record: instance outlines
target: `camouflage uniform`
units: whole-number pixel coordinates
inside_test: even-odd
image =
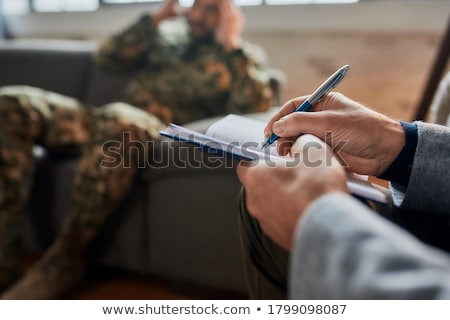
[[[244,113],[266,110],[273,102],[266,71],[260,63],[261,51],[247,43],[240,49],[228,53],[214,38],[194,41],[186,33],[170,34],[159,31],[152,27],[152,16],[145,15],[129,28],[107,40],[96,53],[96,62],[108,70],[124,73],[133,72],[135,76],[125,90],[123,101],[90,110],[74,99],[31,87],[17,86],[0,88],[0,290],[18,278],[19,226],[34,168],[32,149],[33,144],[38,143],[49,149],[65,153],[81,153],[71,200],[71,209],[57,239],[44,255],[23,278],[4,293],[3,298],[56,298],[81,279],[86,248],[108,216],[128,192],[139,163],[135,148],[128,148],[122,144],[122,134],[127,131],[131,140],[144,142],[157,138],[159,130],[169,122],[183,123],[211,116],[229,113]],[[113,169],[100,166],[106,155],[102,148],[104,142],[112,140],[121,142],[121,154],[133,160],[131,167],[125,166]]]

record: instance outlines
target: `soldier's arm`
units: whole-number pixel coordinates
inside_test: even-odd
[[[152,22],[152,16],[148,15],[143,15],[139,20],[124,30],[116,34],[105,40],[97,51],[94,57],[96,63],[106,70],[118,72],[131,72],[140,68],[146,61],[146,57],[152,49],[158,46],[158,33],[156,28]]]
[[[242,49],[238,49],[233,51],[228,54],[228,62],[232,75],[231,89],[226,109],[227,113],[247,113],[264,111],[274,104],[274,97],[269,85],[269,74],[264,59],[264,52],[259,48],[248,44],[244,44]]]

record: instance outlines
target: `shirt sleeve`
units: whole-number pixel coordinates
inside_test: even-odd
[[[417,124],[413,123],[409,123],[401,121],[400,123],[404,129],[405,135],[405,144],[401,151],[397,157],[389,167],[380,177],[380,178],[388,180],[394,183],[402,185],[407,187],[410,177],[416,150],[418,138],[418,131]]]
[[[106,70],[116,72],[131,72],[137,70],[146,62],[148,51],[152,48],[156,47],[158,43],[158,32],[152,25],[152,17],[149,15],[143,15],[140,19],[124,30],[116,34],[105,40],[95,54],[94,58],[97,64]]]
[[[249,43],[245,43],[242,48],[233,51],[228,53],[227,62],[231,71],[232,77],[232,83],[228,101],[226,108],[226,113],[245,113],[260,112],[268,110],[274,103],[274,95],[269,85],[269,71],[265,64],[265,54],[262,49]]]
[[[450,192],[449,173],[448,168],[450,168],[450,128],[439,125],[416,122],[418,132],[417,145],[408,184],[404,186],[400,184],[392,183],[391,185],[394,190],[394,195],[399,199],[395,204],[405,209],[421,212],[429,212],[450,215]]]

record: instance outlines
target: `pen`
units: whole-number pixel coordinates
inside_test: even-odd
[[[294,110],[294,112],[304,112],[308,111],[324,96],[337,86],[337,85],[344,77],[346,73],[349,68],[349,64],[340,68],[329,77],[326,81],[321,84],[319,88],[314,91],[303,103]],[[276,134],[272,133],[264,143],[263,142],[262,148],[265,148],[270,145],[274,142],[279,138]]]

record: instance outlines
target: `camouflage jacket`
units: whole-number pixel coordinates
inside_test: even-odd
[[[186,32],[165,32],[163,28],[155,29],[152,25],[151,16],[145,14],[141,19],[123,31],[106,40],[95,54],[96,62],[106,70],[134,74],[124,93],[124,101],[155,114],[165,122],[183,123],[217,115],[232,113],[246,113],[266,110],[273,102],[273,95],[268,85],[268,74],[264,64],[263,49],[245,42],[241,48],[228,53],[221,44],[213,38],[200,41],[193,40]]]

